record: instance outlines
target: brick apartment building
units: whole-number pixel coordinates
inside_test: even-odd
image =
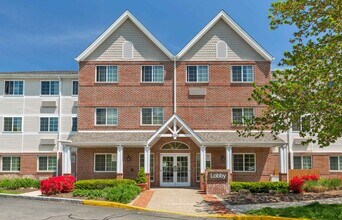
[[[67,136],[59,136],[52,151],[61,156],[57,161],[60,174],[73,173],[78,179],[101,178],[135,178],[139,169],[143,167],[150,180],[150,186],[185,187],[199,185],[206,168],[229,170],[233,181],[268,181],[276,174],[280,180],[286,181],[289,168],[304,169],[318,168],[322,176],[341,176],[342,166],[342,158],[341,141],[325,149],[320,149],[315,144],[301,145],[301,140],[295,130],[274,138],[269,131],[259,140],[252,137],[239,137],[235,130],[243,128],[244,121],[262,113],[263,106],[248,100],[253,89],[252,84],[264,85],[270,81],[271,64],[273,57],[266,51],[223,11],[207,24],[178,54],[174,55],[155,38],[130,12],[126,11],[85,50],[76,59],[79,64],[78,78],[77,131]],[[7,152],[2,150],[6,144],[0,143],[0,155],[7,160],[6,155],[21,155],[22,163],[25,147],[19,152]],[[38,149],[35,155],[41,155]],[[4,100],[9,97],[2,95]]]

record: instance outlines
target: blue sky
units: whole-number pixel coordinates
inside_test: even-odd
[[[127,9],[131,11],[169,50],[175,54],[184,47],[186,43],[192,39],[220,10],[224,10],[270,53],[276,58],[272,65],[273,69],[278,68],[277,64],[282,57],[285,50],[290,50],[291,46],[288,41],[291,36],[292,28],[284,27],[274,31],[269,29],[268,10],[272,1],[268,0],[176,0],[169,1],[161,0],[98,0],[94,1],[82,0],[34,0],[28,1],[0,0],[0,71],[62,70],[77,70],[78,66],[74,58],[80,53],[100,34],[109,26]]]

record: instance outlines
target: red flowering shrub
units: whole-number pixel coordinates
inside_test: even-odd
[[[290,180],[289,185],[290,190],[296,193],[302,193],[303,191],[303,185],[305,181],[318,181],[320,177],[319,176],[314,174],[314,175],[296,176],[295,176]]]
[[[59,193],[63,193],[70,192],[72,191],[74,187],[74,182],[77,180],[72,176],[58,176],[56,177],[51,177],[45,180],[42,180],[40,189],[43,195],[51,195]]]

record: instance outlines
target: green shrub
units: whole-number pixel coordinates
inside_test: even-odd
[[[304,191],[309,192],[323,192],[327,190],[327,188],[321,185],[319,181],[318,181],[312,180],[314,181],[305,181],[302,188],[303,188]]]
[[[121,185],[114,188],[108,188],[104,190],[105,192],[105,199],[109,201],[116,202],[124,203],[128,203],[134,199],[140,192],[141,191],[140,187],[138,187],[134,185],[130,185],[124,186],[125,185]]]
[[[79,189],[75,189],[73,192],[73,196],[76,197],[85,197],[89,199],[103,198],[105,197],[104,194],[104,190],[94,189],[96,190]]]
[[[286,190],[288,193],[289,188],[288,183],[284,182],[232,182],[230,183],[231,187],[231,191],[236,192],[237,192],[242,189],[244,189],[248,190],[252,193],[267,193],[271,190],[277,191],[281,191],[283,194]]]
[[[16,178],[12,179],[2,179],[0,182],[0,188],[8,190],[15,190],[21,188],[39,188],[40,186],[40,181],[35,179],[25,178]]]
[[[84,180],[76,181],[76,183],[74,185],[75,189],[82,189],[87,190],[102,189],[112,187],[116,187],[122,185],[135,185],[135,181],[134,180],[124,179],[93,179],[89,180]]]
[[[140,168],[138,173],[137,176],[136,182],[139,184],[143,183],[147,183],[147,178],[146,174],[144,170],[144,168]]]
[[[320,182],[321,186],[325,187],[330,190],[337,190],[342,189],[342,179],[336,178],[328,179],[322,178],[321,180],[320,178],[319,184]]]

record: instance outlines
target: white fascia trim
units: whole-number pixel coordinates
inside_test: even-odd
[[[215,17],[215,18],[210,21],[193,39],[177,54],[177,60],[178,60],[200,39],[222,18],[236,33],[240,36],[257,52],[266,60],[269,61],[273,61],[274,59],[275,58],[271,55],[264,49],[246,32],[224,11],[222,9]]]
[[[130,19],[148,38],[172,60],[173,60],[174,56],[173,55],[154,35],[127,10],[108,28],[87,48],[77,57],[74,59],[78,62],[85,60],[90,54],[108,38],[117,28],[121,26],[121,25],[126,19]]]
[[[106,130],[82,130],[77,132],[82,133],[137,133],[148,132],[146,133],[151,132],[156,132],[156,130],[114,130],[110,131]]]

